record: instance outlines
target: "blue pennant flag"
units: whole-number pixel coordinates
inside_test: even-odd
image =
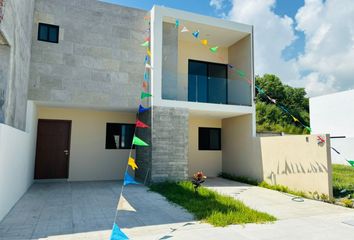
[[[149,108],[145,108],[141,105],[139,105],[139,113],[142,113],[146,111],[150,110],[150,106]]]
[[[148,56],[146,55],[145,58],[144,63],[145,65],[148,61]]]
[[[114,223],[111,236],[110,240],[129,240],[129,239],[121,230],[117,225],[118,224]]]
[[[126,172],[124,178],[124,186],[128,185],[129,184],[139,184],[139,183],[135,181],[133,177],[128,174],[128,172]]]
[[[200,37],[199,36],[199,30],[196,31],[191,34],[196,38]]]
[[[144,75],[144,80],[147,81],[148,81],[149,77],[147,72],[145,70]]]

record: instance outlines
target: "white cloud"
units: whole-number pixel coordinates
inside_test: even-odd
[[[209,3],[212,8],[213,6],[216,10],[220,10],[222,8],[224,0],[210,0],[210,3]]]
[[[298,10],[295,19],[292,19],[287,16],[280,16],[274,13],[273,9],[276,3],[275,0],[231,0],[234,5],[226,17],[232,20],[254,25],[255,39],[255,68],[256,74],[273,73],[277,75],[286,83],[295,86],[305,87],[309,96],[313,96],[347,89],[354,88],[354,0],[305,0],[305,5]],[[282,51],[296,40],[295,29],[298,31],[303,31],[305,35],[305,50],[303,54],[298,57],[287,61],[282,58]],[[307,72],[307,76],[301,76],[300,72]],[[209,3],[216,8],[218,7],[211,2],[217,1],[213,0]]]
[[[324,2],[321,0],[305,0],[305,4],[298,12],[295,18],[297,23],[296,29],[305,33],[306,39],[305,50],[304,54],[299,57],[298,62],[300,68],[304,70],[319,73],[321,77],[321,81],[329,86],[332,85],[335,90],[346,90],[354,87],[354,2],[351,0],[328,0]],[[306,82],[307,86],[312,83]]]
[[[282,57],[282,51],[293,42],[296,38],[292,19],[287,16],[281,17],[275,14],[272,10],[275,4],[275,0],[233,0],[233,7],[229,13],[229,19],[235,21],[254,25],[255,43],[254,42],[255,66],[256,74],[273,73],[277,75],[288,82],[293,82],[300,78],[300,77],[295,60],[285,61]]]

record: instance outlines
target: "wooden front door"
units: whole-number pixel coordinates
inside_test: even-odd
[[[70,148],[71,121],[63,120],[52,120],[38,119],[37,142],[36,152],[35,173],[35,179],[57,179],[68,178]]]

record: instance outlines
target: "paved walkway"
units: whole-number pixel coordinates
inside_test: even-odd
[[[104,239],[108,239],[109,232],[112,227],[113,222],[117,205],[117,198],[120,192],[122,182],[104,181],[102,182],[83,182],[41,183],[33,184],[26,194],[25,194],[0,224],[0,240],[57,239],[53,236],[60,235],[59,239],[90,239],[95,240]],[[128,185],[124,191],[124,197],[136,211],[119,211],[118,222],[122,228],[131,228],[183,222],[193,220],[193,216],[188,213],[179,207],[168,203],[163,197],[155,193],[147,191],[147,187],[135,185]]]
[[[227,240],[296,240],[300,239],[313,240],[354,240],[354,210],[340,207],[312,200],[294,201],[293,197],[282,193],[222,179],[208,179],[207,186],[223,194],[229,195],[241,200],[252,208],[267,212],[275,216],[280,220],[270,224],[257,224],[235,225],[224,228],[216,228],[209,225],[193,221],[192,216],[180,208],[167,202],[160,195],[150,192],[144,186],[129,186],[125,192],[125,198],[137,212],[125,211],[120,211],[119,222],[125,233],[132,239],[149,239],[214,240],[218,239]],[[0,240],[26,240],[30,239],[61,240],[85,239],[90,240],[109,239],[117,198],[121,185],[117,182],[86,182],[84,183],[56,183],[34,184],[4,220],[0,224]]]

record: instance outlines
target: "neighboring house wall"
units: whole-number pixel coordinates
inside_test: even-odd
[[[26,122],[26,114],[28,83],[31,52],[32,23],[33,19],[34,0],[19,1],[15,0],[6,0],[4,12],[4,18],[0,25],[0,33],[1,37],[0,50],[1,57],[0,70],[0,122],[24,131]]]
[[[106,123],[135,123],[135,114],[131,113],[117,112],[96,111],[79,109],[61,108],[38,107],[38,119],[45,119],[68,120],[72,120],[71,131],[71,140],[69,166],[69,181],[102,180],[115,180],[123,178],[126,164],[128,159],[130,149],[105,149],[106,133]]]
[[[33,30],[32,59],[29,92],[29,99],[45,102],[58,102],[63,105],[90,106],[109,109],[130,110],[136,109],[139,99],[141,83],[143,79],[145,49],[139,46],[146,35],[143,31],[148,27],[143,17],[148,13],[145,11],[109,4],[94,0],[59,1],[55,0],[36,0]],[[38,25],[39,22],[59,25],[59,44],[37,41]]]
[[[350,106],[354,101],[354,90],[350,90],[348,91],[340,92],[322,96],[310,98],[310,124],[313,134],[330,134],[332,138],[340,136],[346,138],[331,139],[332,146],[342,154],[340,156],[332,150],[332,159],[333,163],[348,164],[343,158],[354,159],[354,124],[354,110]]]
[[[35,142],[37,130],[36,107],[32,102],[29,102],[27,108],[26,131],[22,131],[4,124],[0,124],[0,223],[3,218],[28,189],[31,185],[33,181],[35,152]]]
[[[318,144],[317,136],[313,135],[300,135],[298,136],[266,137],[260,139],[263,167],[263,180],[269,183],[283,185],[287,186],[291,189],[302,191],[306,193],[316,191],[320,194],[325,194],[331,197],[333,196],[332,187],[332,170],[330,152],[330,142],[329,135],[325,136],[326,142],[323,144]]]
[[[216,177],[222,170],[222,150],[198,150],[199,131],[199,127],[217,128],[221,128],[221,119],[198,117],[194,116],[189,118],[189,140],[188,163],[188,176],[193,176],[193,174],[199,171],[203,171],[204,174],[209,177]]]

